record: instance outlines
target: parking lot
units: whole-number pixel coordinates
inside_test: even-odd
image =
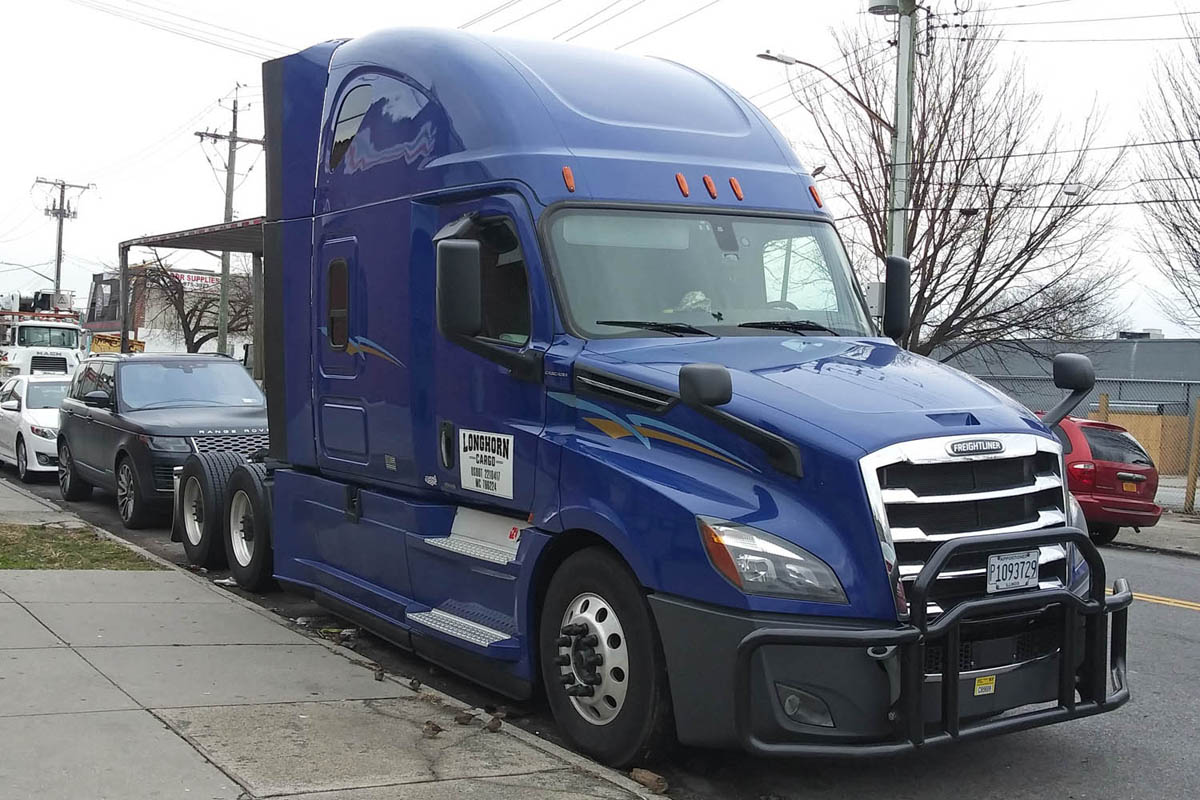
[[[875,791],[896,798],[1088,798],[1192,798],[1200,795],[1200,775],[1196,770],[1195,732],[1200,726],[1200,569],[1200,560],[1113,548],[1104,551],[1111,576],[1127,576],[1138,596],[1131,610],[1129,665],[1133,701],[1119,712],[1074,723],[898,758],[868,761],[769,761],[736,754],[683,749],[656,767],[670,782],[669,796],[689,800],[847,797]],[[513,723],[557,741],[547,709],[538,704],[514,706],[503,698],[435,668],[364,632],[358,638],[356,650],[393,673],[415,678],[475,705],[505,706]],[[170,542],[166,527],[130,532],[122,528],[111,496],[99,493],[91,500],[68,505],[86,519],[182,566],[185,562],[182,547]],[[308,601],[280,590],[245,597],[313,629],[346,627]],[[59,503],[59,487],[50,481],[26,487],[43,497]],[[11,466],[1,472],[5,481],[17,481]]]

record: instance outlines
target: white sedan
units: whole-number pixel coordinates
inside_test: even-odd
[[[0,458],[16,464],[19,477],[26,482],[32,481],[36,473],[57,472],[57,436],[59,424],[59,407],[70,386],[70,377],[62,375],[29,375],[13,377],[0,386]]]

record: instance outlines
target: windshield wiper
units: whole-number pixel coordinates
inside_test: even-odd
[[[609,326],[618,326],[634,328],[640,328],[653,331],[667,333],[678,336],[693,335],[711,336],[714,335],[698,327],[687,323],[667,321],[602,320],[598,320],[593,324]]]
[[[826,332],[836,336],[841,334],[831,328],[816,322],[808,320],[773,320],[748,322],[739,324],[738,327],[745,328],[777,330],[794,333],[817,332]]]

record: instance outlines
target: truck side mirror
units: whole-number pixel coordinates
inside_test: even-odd
[[[683,366],[679,373],[679,391],[682,401],[689,406],[715,407],[729,403],[732,398],[732,388],[731,375],[725,366],[717,364],[696,363]]]
[[[1042,421],[1048,428],[1057,424],[1075,409],[1082,400],[1090,393],[1095,383],[1094,368],[1089,358],[1080,354],[1065,353],[1055,356],[1052,370],[1055,387],[1066,390],[1071,393],[1043,416]]]
[[[482,330],[482,294],[481,253],[479,241],[464,239],[445,239],[437,243],[436,260],[436,301],[438,329],[448,338],[463,336],[474,337]]]
[[[885,260],[886,275],[883,326],[884,335],[898,342],[908,330],[910,322],[910,300],[911,266],[907,259],[897,256],[888,256]]]

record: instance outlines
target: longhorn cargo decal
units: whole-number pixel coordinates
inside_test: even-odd
[[[481,431],[459,429],[459,442],[460,485],[464,489],[509,499],[513,499],[513,473],[512,458],[513,436]]]

